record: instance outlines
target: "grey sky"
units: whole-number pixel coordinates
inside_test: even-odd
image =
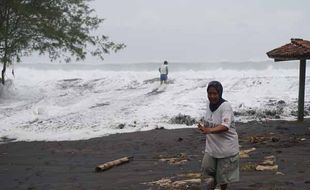
[[[127,48],[119,53],[106,56],[106,62],[130,62],[161,61],[166,59],[172,61],[183,61],[187,62],[194,61],[204,62],[213,61],[235,61],[264,60],[268,59],[265,53],[269,50],[289,42],[290,38],[294,37],[310,39],[310,27],[309,23],[310,15],[310,1],[305,0],[205,0],[96,0],[90,4],[96,9],[98,16],[106,19],[99,31],[110,36],[113,41],[126,43]],[[99,61],[92,59],[88,59],[88,62]]]

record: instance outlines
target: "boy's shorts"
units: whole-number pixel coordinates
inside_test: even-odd
[[[232,156],[224,158],[215,158],[205,153],[202,162],[202,176],[210,176],[214,177],[216,184],[226,184],[239,181],[239,154]]]
[[[167,74],[161,74],[160,76],[160,80],[163,81],[167,80]]]

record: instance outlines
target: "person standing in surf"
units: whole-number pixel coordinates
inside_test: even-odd
[[[220,82],[216,81],[211,81],[208,85],[207,90],[208,100],[206,108],[206,113],[203,122],[198,124],[198,128],[206,137],[205,153],[202,162],[201,185],[202,189],[213,190],[219,183],[221,190],[226,190],[229,183],[235,182],[239,181],[239,148],[238,135],[236,131],[234,120],[234,116],[231,104],[222,98],[223,88]]]
[[[167,84],[168,74],[168,63],[167,61],[163,61],[165,62],[160,66],[159,70],[160,74],[160,84],[164,84],[163,83]]]

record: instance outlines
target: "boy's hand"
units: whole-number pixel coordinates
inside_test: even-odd
[[[200,123],[199,122],[197,126],[200,131],[203,131],[204,126]]]
[[[211,133],[211,128],[205,127],[204,127],[200,122],[197,126],[200,131],[204,134],[207,134]]]

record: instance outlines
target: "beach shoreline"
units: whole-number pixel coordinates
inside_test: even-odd
[[[188,128],[169,130],[163,129],[112,135],[88,140],[49,142],[38,141],[28,142],[10,142],[0,145],[0,159],[1,171],[0,182],[3,189],[173,189],[173,186],[163,186],[149,183],[163,179],[170,180],[170,185],[187,174],[198,174],[200,170],[200,165],[203,153],[205,138],[197,129]],[[303,122],[274,120],[261,122],[255,121],[237,124],[237,128],[241,150],[256,149],[240,160],[241,176],[240,182],[229,185],[229,189],[248,190],[257,189],[261,190],[276,189],[286,190],[299,189],[310,189],[310,120],[308,118]],[[115,167],[103,172],[95,172],[96,165],[120,158],[133,155],[133,160],[128,163]],[[256,171],[255,167],[261,163],[265,156],[275,156],[275,163],[279,169],[271,171]],[[189,183],[184,186],[180,185],[178,189],[198,189],[197,183]],[[170,162],[172,158],[176,158],[179,162]]]

